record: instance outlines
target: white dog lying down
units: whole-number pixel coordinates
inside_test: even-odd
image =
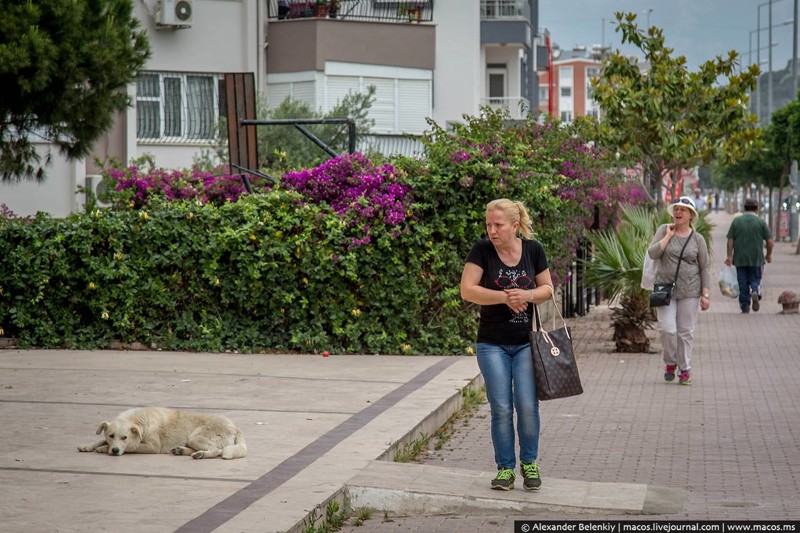
[[[242,432],[226,417],[221,415],[190,412],[158,407],[144,407],[130,409],[121,413],[111,422],[103,421],[96,430],[96,434],[104,433],[103,439],[78,447],[80,452],[95,452],[119,456],[125,453],[149,453],[153,454],[170,453],[177,455],[190,455],[194,459],[214,458],[220,456],[224,459],[242,458],[246,456],[246,444]]]

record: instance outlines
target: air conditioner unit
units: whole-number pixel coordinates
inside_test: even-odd
[[[108,179],[104,180],[102,175],[87,175],[85,178],[85,203],[87,204],[91,202],[93,198],[98,207],[109,207],[110,203],[108,193],[108,188],[109,186]]]
[[[191,27],[193,20],[193,0],[161,0],[160,5],[155,18],[157,27],[166,28],[186,28]]]

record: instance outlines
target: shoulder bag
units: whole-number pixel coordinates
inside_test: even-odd
[[[673,290],[678,277],[679,270],[681,265],[683,254],[688,243],[694,234],[694,230],[692,230],[681,250],[679,257],[674,280],[670,283],[663,284],[655,283],[653,287],[653,291],[649,297],[649,307],[655,307],[667,306],[670,304]]]
[[[534,303],[535,328],[529,333],[537,394],[540,401],[567,397],[581,394],[583,390],[574,354],[570,331],[556,304],[554,295],[551,289],[552,302],[564,326],[556,329],[555,312],[553,316],[553,331],[544,331],[541,325],[538,308]]]

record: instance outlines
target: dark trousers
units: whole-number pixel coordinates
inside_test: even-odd
[[[761,296],[761,284],[763,267],[736,266],[737,275],[737,279],[739,286],[739,303],[742,310],[750,309],[751,300],[751,292]]]

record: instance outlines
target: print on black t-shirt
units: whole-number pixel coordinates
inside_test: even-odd
[[[524,269],[509,269],[502,267],[498,270],[498,275],[494,280],[495,285],[503,290],[517,288],[527,290],[533,288],[533,280]],[[528,323],[528,315],[526,311],[516,313],[512,311],[512,316],[510,321],[514,323]]]

